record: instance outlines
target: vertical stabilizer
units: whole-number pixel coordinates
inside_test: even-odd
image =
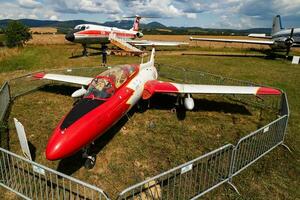
[[[278,15],[274,17],[273,20],[272,30],[271,35],[272,35],[278,32],[282,29],[281,19],[280,15]]]
[[[152,48],[152,50],[149,62],[153,62],[154,64],[155,54],[155,48]]]
[[[145,63],[140,64],[140,69],[142,69],[148,67],[154,67],[155,55],[155,48],[153,48],[151,53],[149,61]]]
[[[133,26],[130,30],[137,31],[139,31],[139,27],[141,16],[136,15],[135,18]]]

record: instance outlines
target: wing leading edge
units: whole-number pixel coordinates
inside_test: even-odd
[[[194,94],[235,94],[256,95],[280,95],[281,91],[277,89],[267,87],[245,86],[236,86],[214,85],[206,85],[186,84],[182,84],[152,80],[153,81],[148,81],[145,85],[143,95],[143,99],[148,99],[155,93],[171,93]]]
[[[82,85],[89,85],[89,84],[93,79],[94,78],[78,76],[67,75],[53,74],[38,73],[33,75],[34,78],[41,79],[51,80],[63,82],[75,84]]]
[[[182,42],[165,41],[159,41],[143,40],[130,40],[127,42],[135,46],[174,46],[187,45],[190,43]]]
[[[196,38],[190,37],[190,40],[199,41],[204,41],[219,42],[236,43],[244,43],[251,44],[268,45],[273,45],[274,43],[274,41],[270,40],[247,40],[231,39],[226,39],[210,38]]]

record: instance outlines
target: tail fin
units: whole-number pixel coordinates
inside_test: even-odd
[[[278,32],[282,29],[281,19],[280,15],[278,15],[274,17],[273,20],[272,30],[271,35],[272,35]]]
[[[139,31],[139,27],[141,16],[136,15],[135,18],[133,25],[133,27],[129,30],[138,31]]]
[[[155,48],[152,48],[152,50],[149,62],[153,63],[154,65],[155,55]]]

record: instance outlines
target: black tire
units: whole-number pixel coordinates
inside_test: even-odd
[[[92,169],[95,165],[96,161],[96,157],[92,156],[89,156],[86,160],[84,166],[86,169]]]

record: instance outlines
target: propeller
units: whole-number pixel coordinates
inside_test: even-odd
[[[293,29],[292,27],[291,32],[289,36],[285,41],[285,44],[287,47],[286,57],[288,57],[290,50],[294,42],[293,36],[294,32],[294,27]]]

